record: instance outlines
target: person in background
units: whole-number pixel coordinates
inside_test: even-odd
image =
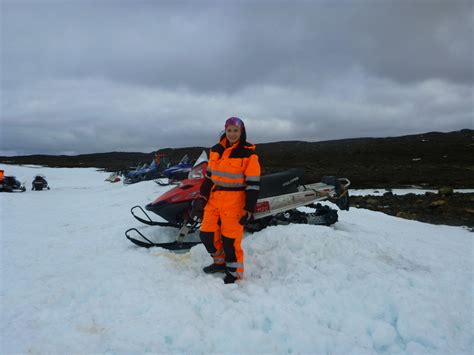
[[[221,137],[219,143],[210,149],[206,178],[200,189],[201,198],[195,201],[191,214],[192,218],[196,221],[202,220],[200,232],[200,239],[213,259],[213,263],[203,268],[204,273],[225,272],[224,282],[227,284],[243,278],[244,270],[244,252],[241,245],[245,225],[251,218],[257,201],[260,188],[260,166],[258,157],[255,151],[255,146],[246,141],[246,129],[243,121],[237,117],[229,117],[225,123],[225,132]]]

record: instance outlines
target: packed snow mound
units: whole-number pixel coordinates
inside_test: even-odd
[[[245,280],[233,285],[223,285],[222,275],[206,275],[200,269],[212,261],[201,244],[186,253],[178,254],[158,248],[146,249],[135,247],[123,235],[124,230],[138,224],[128,211],[135,204],[144,205],[168,189],[150,181],[128,186],[103,182],[108,174],[89,169],[59,169],[0,165],[0,168],[28,181],[37,173],[44,173],[53,188],[47,193],[0,194],[1,214],[1,261],[0,272],[1,320],[0,353],[228,353],[435,354],[470,354],[473,347],[473,234],[462,228],[431,225],[392,217],[381,213],[358,209],[339,212],[339,222],[330,227],[305,225],[274,226],[246,236],[243,242],[245,253]],[[145,226],[146,234],[172,239],[176,229]]]

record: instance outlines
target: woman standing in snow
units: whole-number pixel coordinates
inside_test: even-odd
[[[246,132],[244,123],[239,117],[231,117],[225,121],[225,132],[221,137],[220,142],[211,148],[205,181],[202,185],[200,192],[202,197],[195,202],[191,216],[196,220],[202,219],[200,234],[201,240],[213,259],[213,263],[203,268],[204,273],[226,272],[224,283],[233,283],[244,276],[244,254],[241,244],[244,226],[251,218],[257,201],[260,187],[260,167],[258,157],[255,152],[255,146],[246,141]]]

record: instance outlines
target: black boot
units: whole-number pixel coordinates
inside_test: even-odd
[[[236,283],[234,282],[238,279],[229,273],[226,273],[226,275],[223,280],[225,284],[229,284]]]
[[[213,274],[211,273],[223,272],[223,274],[226,270],[226,268],[225,264],[216,264],[214,263],[210,265],[203,268],[204,273]]]

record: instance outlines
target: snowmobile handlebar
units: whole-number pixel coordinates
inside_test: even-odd
[[[351,181],[347,178],[339,178],[339,182],[340,181],[342,186],[344,190],[347,190],[351,183]]]

